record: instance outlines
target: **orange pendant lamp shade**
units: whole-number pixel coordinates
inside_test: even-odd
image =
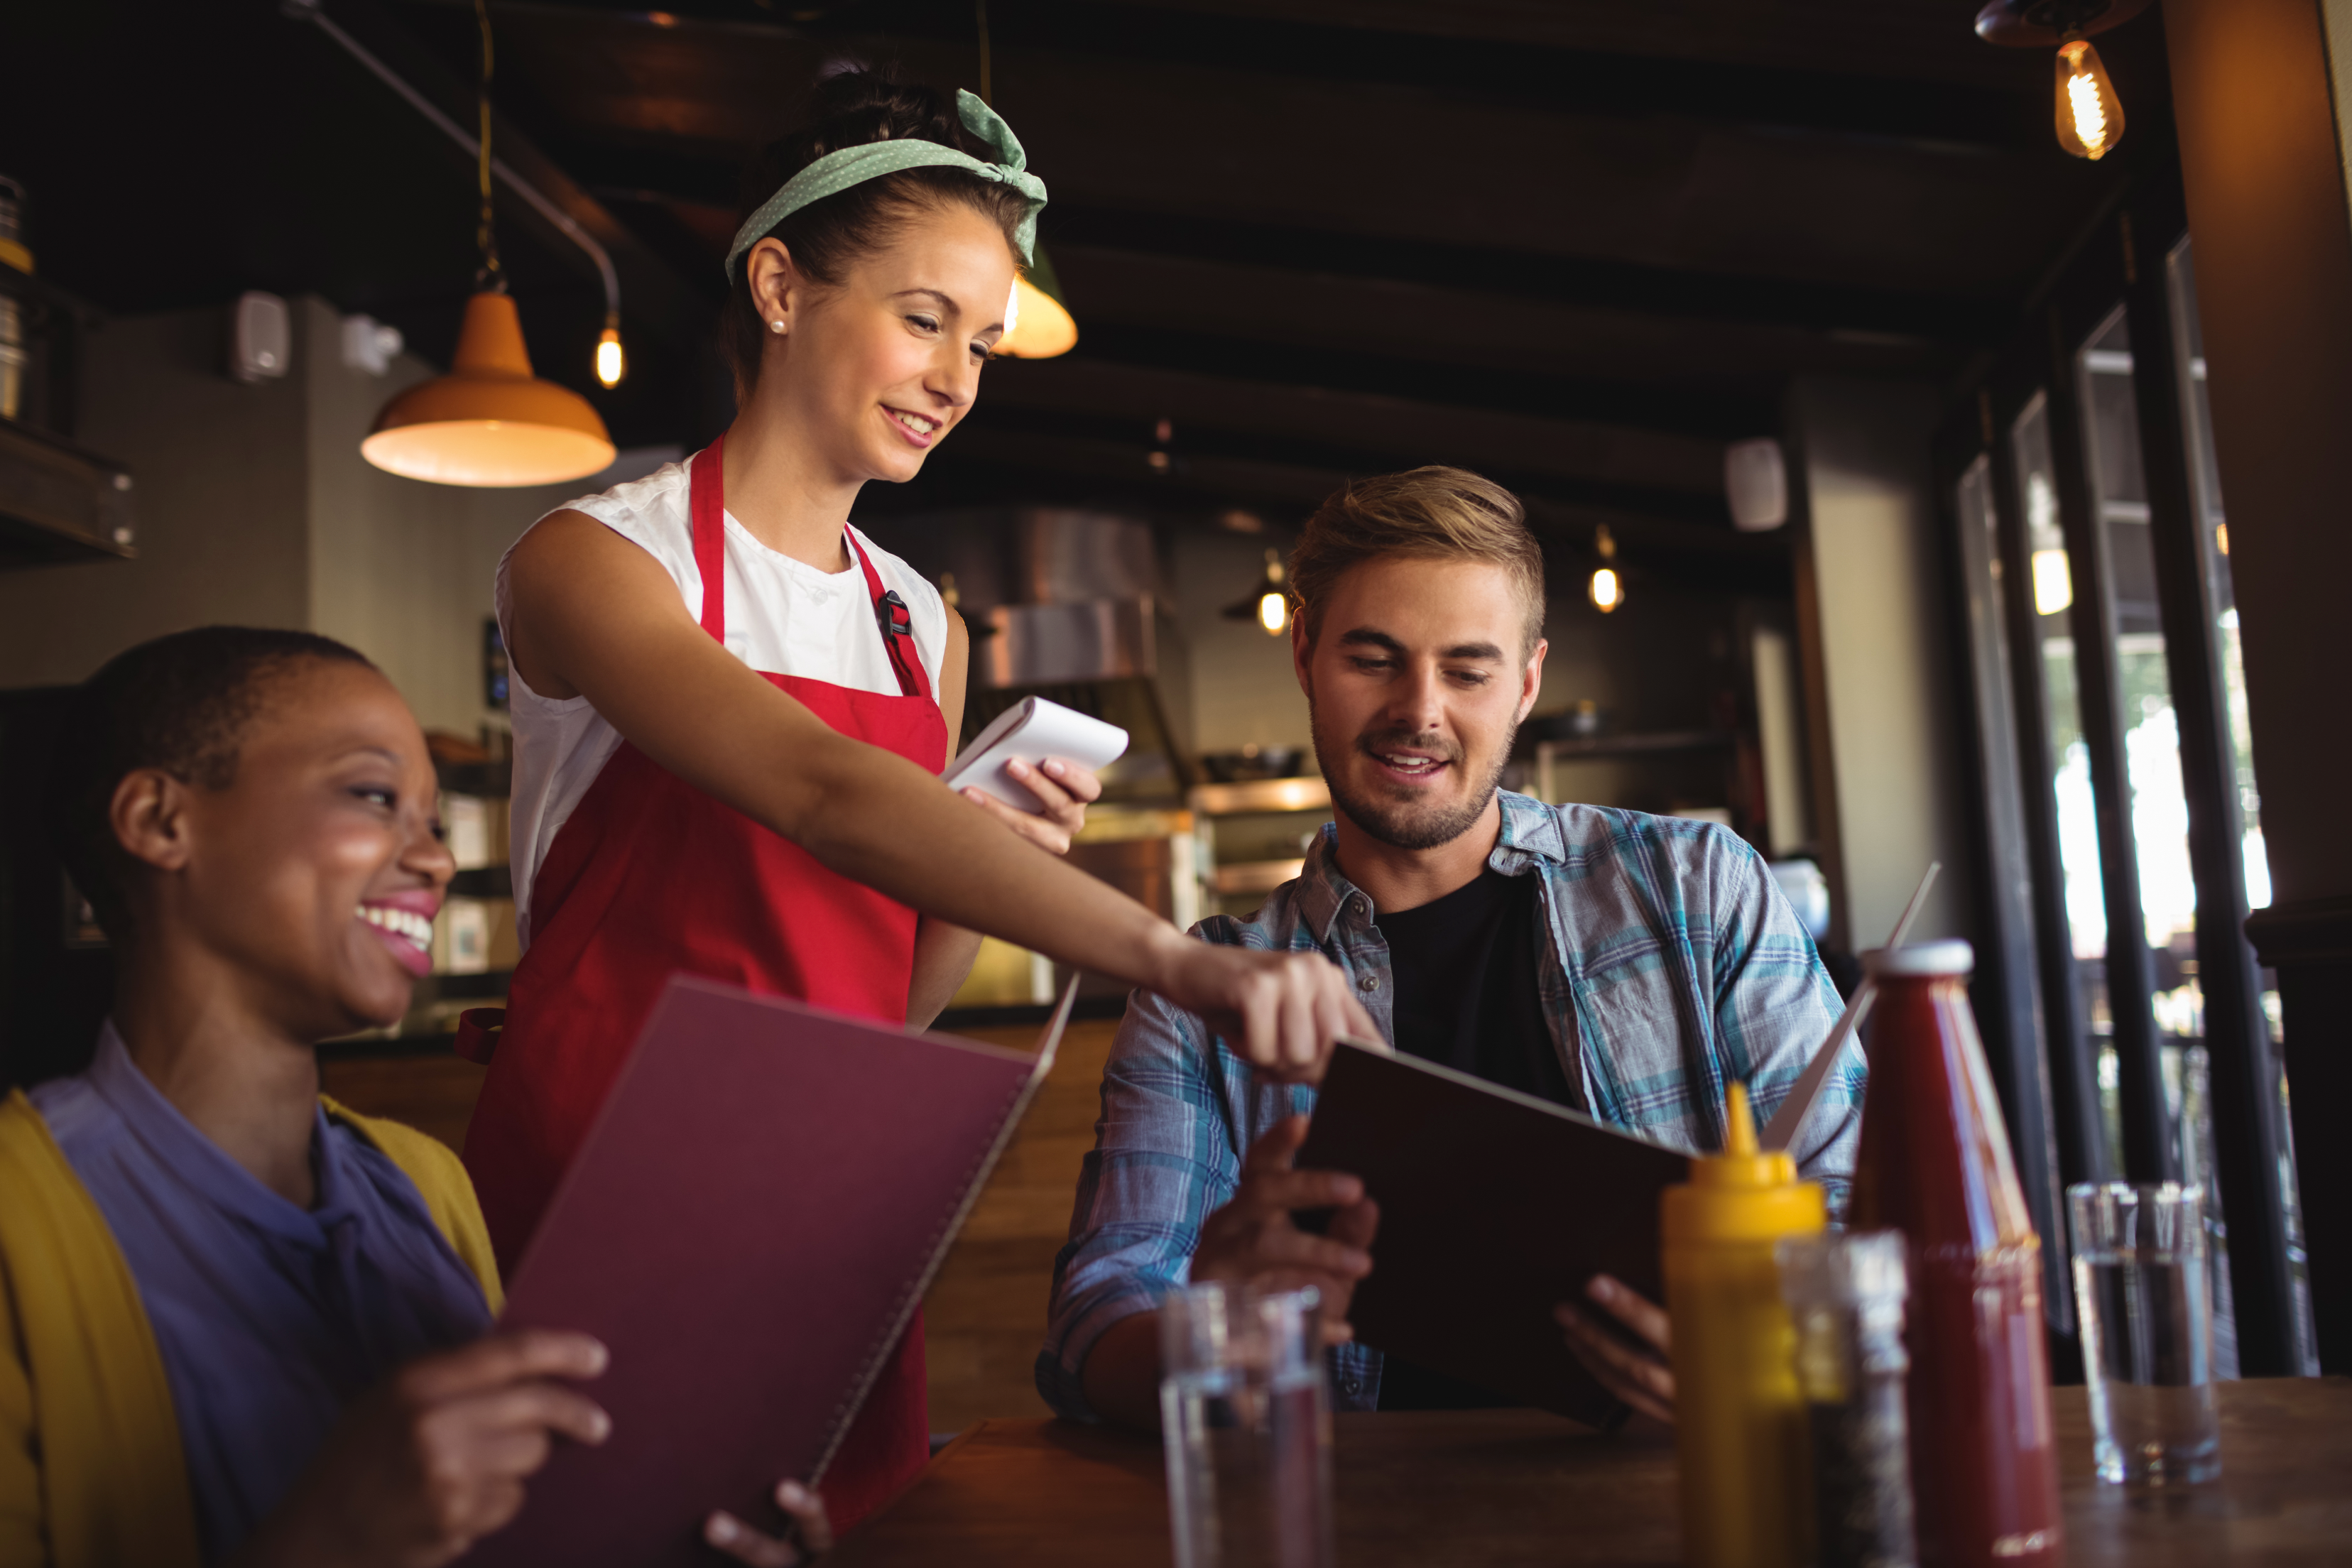
[[[583,396],[532,374],[515,302],[504,292],[484,291],[469,300],[450,374],[421,384],[394,397],[379,414],[373,432],[361,445],[366,460],[396,475],[438,483],[487,488],[509,488],[562,482],[585,477],[612,465],[616,450],[599,415]]]

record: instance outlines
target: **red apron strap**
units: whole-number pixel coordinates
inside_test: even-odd
[[[844,537],[861,567],[870,593],[887,656],[898,678],[902,696],[931,698],[930,685],[913,640],[910,612],[898,593],[887,589],[852,530],[845,528]]]
[[[695,456],[690,466],[690,509],[693,552],[703,592],[700,626],[724,647],[726,627],[723,472],[721,467],[722,436]]]

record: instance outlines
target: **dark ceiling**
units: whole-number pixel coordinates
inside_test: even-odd
[[[2131,167],[2169,145],[2161,26],[2147,17],[2100,39],[2133,125],[2117,157],[2094,166],[2063,156],[2052,136],[2049,58],[1980,44],[1963,0],[999,0],[992,5],[993,95],[1054,193],[1041,228],[1083,337],[1066,358],[992,365],[981,404],[914,484],[867,498],[874,508],[1095,500],[1203,518],[1234,504],[1296,517],[1345,476],[1444,459],[1478,468],[1522,490],[1549,538],[1580,559],[1596,523],[1611,524],[1633,568],[1772,593],[1787,584],[1786,544],[1732,531],[1721,494],[1721,444],[1778,430],[1780,395],[1792,375],[1827,372],[1950,381],[1996,341]],[[0,170],[25,180],[44,275],[114,312],[221,302],[245,288],[315,293],[398,323],[428,356],[446,355],[474,268],[469,162],[319,32],[263,1],[78,0],[0,16],[0,58],[17,62],[0,102]],[[586,375],[602,300],[585,259],[519,202],[499,198],[504,248],[541,371],[593,393],[623,445],[706,439],[730,412],[709,339],[741,166],[756,146],[794,125],[820,65],[847,56],[942,85],[978,85],[974,6],[961,0],[672,0],[674,12],[495,0],[500,150],[610,247],[622,273],[633,375],[609,395]],[[467,121],[477,40],[470,6],[439,0],[327,0],[327,13]],[[1170,474],[1146,467],[1160,419],[1176,432]]]

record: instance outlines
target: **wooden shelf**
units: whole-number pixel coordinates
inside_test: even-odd
[[[0,420],[0,568],[61,562],[135,557],[135,519],[131,504],[131,477],[124,467],[18,421]]]
[[[1727,749],[1736,746],[1739,735],[1730,731],[1692,731],[1608,735],[1538,742],[1535,751],[1539,760],[1548,756],[1552,761],[1601,760],[1630,756]]]

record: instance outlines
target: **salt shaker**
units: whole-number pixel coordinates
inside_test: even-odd
[[[1906,1280],[1905,1244],[1900,1231],[1882,1230],[1787,1237],[1778,1245],[1781,1291],[1797,1331],[1797,1375],[1806,1404],[1820,1568],[1916,1568],[1906,1399],[1906,1356],[1903,1338]]]

